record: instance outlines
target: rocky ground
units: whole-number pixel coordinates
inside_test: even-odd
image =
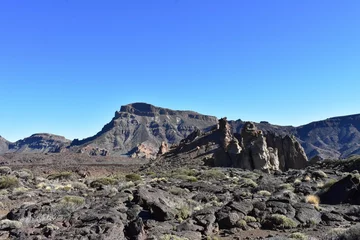
[[[0,212],[2,216],[0,223],[0,239],[156,239],[160,240],[229,239],[360,239],[360,227],[356,226],[360,219],[360,193],[358,189],[360,178],[358,173],[360,158],[355,157],[345,161],[325,161],[302,170],[272,171],[268,173],[258,170],[250,171],[237,168],[212,168],[201,164],[175,165],[164,165],[161,159],[139,165],[110,161],[99,166],[94,159],[93,164],[79,162],[76,168],[65,161],[59,161],[56,166],[48,163],[45,159],[56,159],[56,155],[43,155],[46,164],[29,165],[24,163],[32,155],[11,157],[23,160],[23,164],[9,165],[9,156],[2,156],[3,165],[0,169]]]

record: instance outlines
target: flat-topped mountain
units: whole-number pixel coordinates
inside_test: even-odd
[[[74,140],[71,144],[71,149],[83,152],[97,153],[98,150],[100,154],[106,154],[109,152],[116,155],[124,155],[143,156],[150,157],[155,156],[161,143],[165,142],[169,144],[176,144],[193,132],[196,129],[204,129],[216,125],[217,121],[216,117],[204,115],[191,111],[176,111],[164,108],[156,107],[152,105],[144,103],[134,103],[120,107],[120,111],[115,112],[115,116],[109,123],[105,125],[101,131],[94,136],[81,140]]]

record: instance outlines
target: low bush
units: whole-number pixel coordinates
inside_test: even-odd
[[[60,173],[56,173],[50,174],[47,178],[50,180],[61,180],[70,179],[72,175],[72,173],[70,172],[58,172]]]
[[[294,232],[296,233],[292,233],[290,236],[291,239],[302,240],[307,240],[308,238],[305,234],[298,232]]]
[[[133,181],[133,182],[141,180],[141,176],[137,174],[133,173],[132,173],[125,175],[126,182],[127,181]]]
[[[269,191],[263,190],[261,190],[256,193],[262,196],[266,196],[265,197],[271,196],[271,193]]]
[[[306,202],[315,206],[318,207],[320,202],[320,198],[318,196],[314,195],[310,195],[306,196],[305,200]]]
[[[258,186],[256,182],[253,180],[249,178],[242,178],[239,181],[239,185],[242,187],[246,187],[244,188],[248,187],[255,188]]]
[[[102,177],[104,178],[100,178],[95,180],[90,183],[90,187],[95,188],[100,188],[107,185],[115,185],[117,182],[117,180],[111,177]]]
[[[295,228],[297,225],[297,223],[293,220],[289,218],[284,215],[278,214],[274,214],[272,215],[267,217],[264,222],[263,225],[268,228],[273,229],[286,229]]]
[[[210,180],[221,180],[225,178],[226,176],[222,171],[215,169],[209,169],[211,170],[206,170],[203,172],[201,174],[199,178],[201,179]]]
[[[19,181],[16,177],[12,176],[1,176],[0,179],[0,189],[14,188],[19,186]]]

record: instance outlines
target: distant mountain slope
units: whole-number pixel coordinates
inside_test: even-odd
[[[360,154],[360,114],[353,115],[330,118],[325,120],[313,122],[299,127],[273,125],[266,122],[256,123],[256,126],[264,132],[273,132],[281,136],[288,135],[294,135],[299,141],[303,147],[309,159],[317,155],[325,159],[328,158],[345,158],[354,154]],[[235,133],[239,133],[244,123],[243,121],[239,120],[235,121],[229,121]]]
[[[296,128],[295,136],[299,138],[307,154],[310,158],[314,156],[319,155],[324,158],[345,158],[354,154],[360,154],[360,114],[331,118],[321,121],[313,122]]]
[[[8,143],[8,148],[7,152],[26,153],[54,153],[59,152],[64,149],[69,145],[71,141],[61,136],[50,134],[43,133],[39,134],[34,134],[29,137],[25,138],[14,143]]]
[[[142,154],[148,156],[156,154],[162,141],[171,144],[175,144],[180,142],[184,138],[194,131],[196,128],[203,129],[217,124],[217,117],[202,115],[192,111],[176,111],[164,108],[156,107],[152,105],[144,103],[134,103],[128,105],[122,106],[120,110],[115,113],[115,117],[98,133],[95,136],[81,140],[74,140],[71,144],[71,149],[81,151],[91,151],[95,148],[103,148],[115,155],[130,154]]]
[[[9,143],[7,140],[0,136],[0,154],[5,152],[8,151]]]

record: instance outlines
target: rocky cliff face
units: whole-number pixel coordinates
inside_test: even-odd
[[[246,122],[241,131],[241,135],[234,136],[230,124],[224,119],[219,120],[218,128],[210,132],[196,132],[196,136],[190,140],[182,141],[178,147],[163,156],[168,157],[179,156],[179,158],[199,159],[200,158],[207,164],[222,167],[238,167],[250,170],[258,169],[263,170],[283,170],[304,168],[307,164],[308,160],[303,149],[297,140],[291,136],[278,136],[274,134],[267,133],[265,134],[260,130],[251,122]]]
[[[55,153],[63,151],[70,144],[70,140],[68,140],[64,137],[50,134],[35,134],[29,137],[18,141],[14,143],[9,143],[7,152],[28,153]]]
[[[112,155],[127,155],[145,157],[155,157],[162,142],[172,145],[178,143],[190,134],[196,129],[203,129],[217,124],[217,117],[202,115],[198,113],[190,111],[176,111],[168,109],[156,107],[152,105],[144,103],[135,103],[120,107],[122,108],[116,112],[114,117],[99,133],[92,137],[81,140],[74,140],[71,144],[71,149],[82,149],[96,147],[106,149]]]

